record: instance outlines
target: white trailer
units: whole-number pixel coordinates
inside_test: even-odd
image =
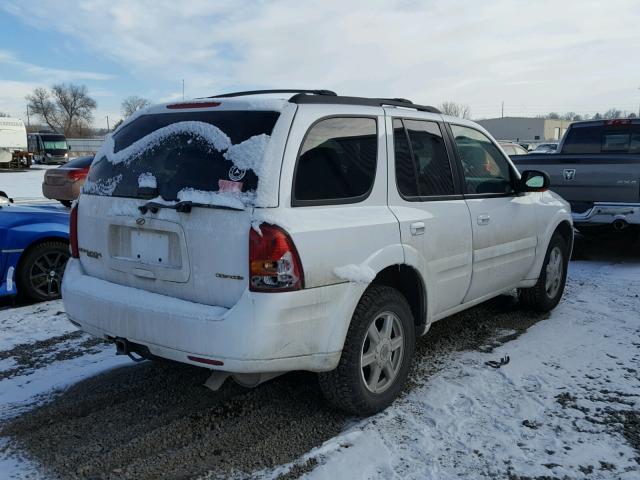
[[[29,168],[31,164],[31,154],[28,153],[27,138],[27,134],[25,126],[21,119],[5,117],[0,117],[0,168]]]

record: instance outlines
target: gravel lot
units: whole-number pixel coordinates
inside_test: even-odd
[[[52,478],[117,478],[136,479],[205,477],[210,478],[246,477],[295,460],[340,432],[356,420],[326,407],[313,374],[293,373],[278,378],[251,390],[244,389],[229,381],[216,393],[201,386],[208,376],[207,370],[169,363],[145,362],[119,368],[90,378],[54,395],[45,403],[2,424],[0,436],[11,439],[5,449],[18,449],[39,462]],[[437,323],[418,345],[414,371],[406,391],[410,392],[418,384],[451,364],[454,352],[465,350],[487,351],[518,336],[548,316],[519,311],[515,296],[502,296],[490,302]],[[0,353],[0,360],[13,358],[13,365],[0,373],[0,378],[29,374],[48,363],[113,348],[80,333],[74,332],[59,337],[15,347]],[[613,237],[594,241],[578,240],[575,255],[581,259],[620,258],[626,260],[640,260],[640,246],[626,238]],[[640,454],[640,414],[629,401],[629,408],[593,415],[592,422],[610,422],[623,426],[623,434]],[[289,470],[282,478],[295,478],[315,467],[315,459]],[[575,395],[570,392],[557,400],[566,409],[579,408]],[[609,397],[616,403],[626,400],[614,392],[596,392],[605,401]]]

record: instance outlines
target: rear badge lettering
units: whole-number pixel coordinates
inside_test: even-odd
[[[234,165],[230,169],[228,175],[230,180],[237,182],[238,181],[245,177],[246,171],[246,170],[238,168],[238,167]]]
[[[102,254],[99,252],[91,251],[83,248],[79,248],[79,252],[81,253],[85,253],[88,257],[96,259],[98,259],[102,257]]]
[[[214,275],[218,278],[226,279],[239,280],[244,280],[244,277],[239,275],[230,275],[221,273],[217,273]]]

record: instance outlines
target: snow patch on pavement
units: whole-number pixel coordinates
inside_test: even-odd
[[[62,301],[57,300],[29,306],[0,310],[0,351],[9,350],[17,345],[43,340],[78,330],[67,318]]]

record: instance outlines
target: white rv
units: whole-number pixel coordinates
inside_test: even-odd
[[[25,126],[22,120],[14,118],[4,117],[0,117],[0,168],[11,168],[30,167],[31,163],[30,157],[27,146],[27,134]]]

